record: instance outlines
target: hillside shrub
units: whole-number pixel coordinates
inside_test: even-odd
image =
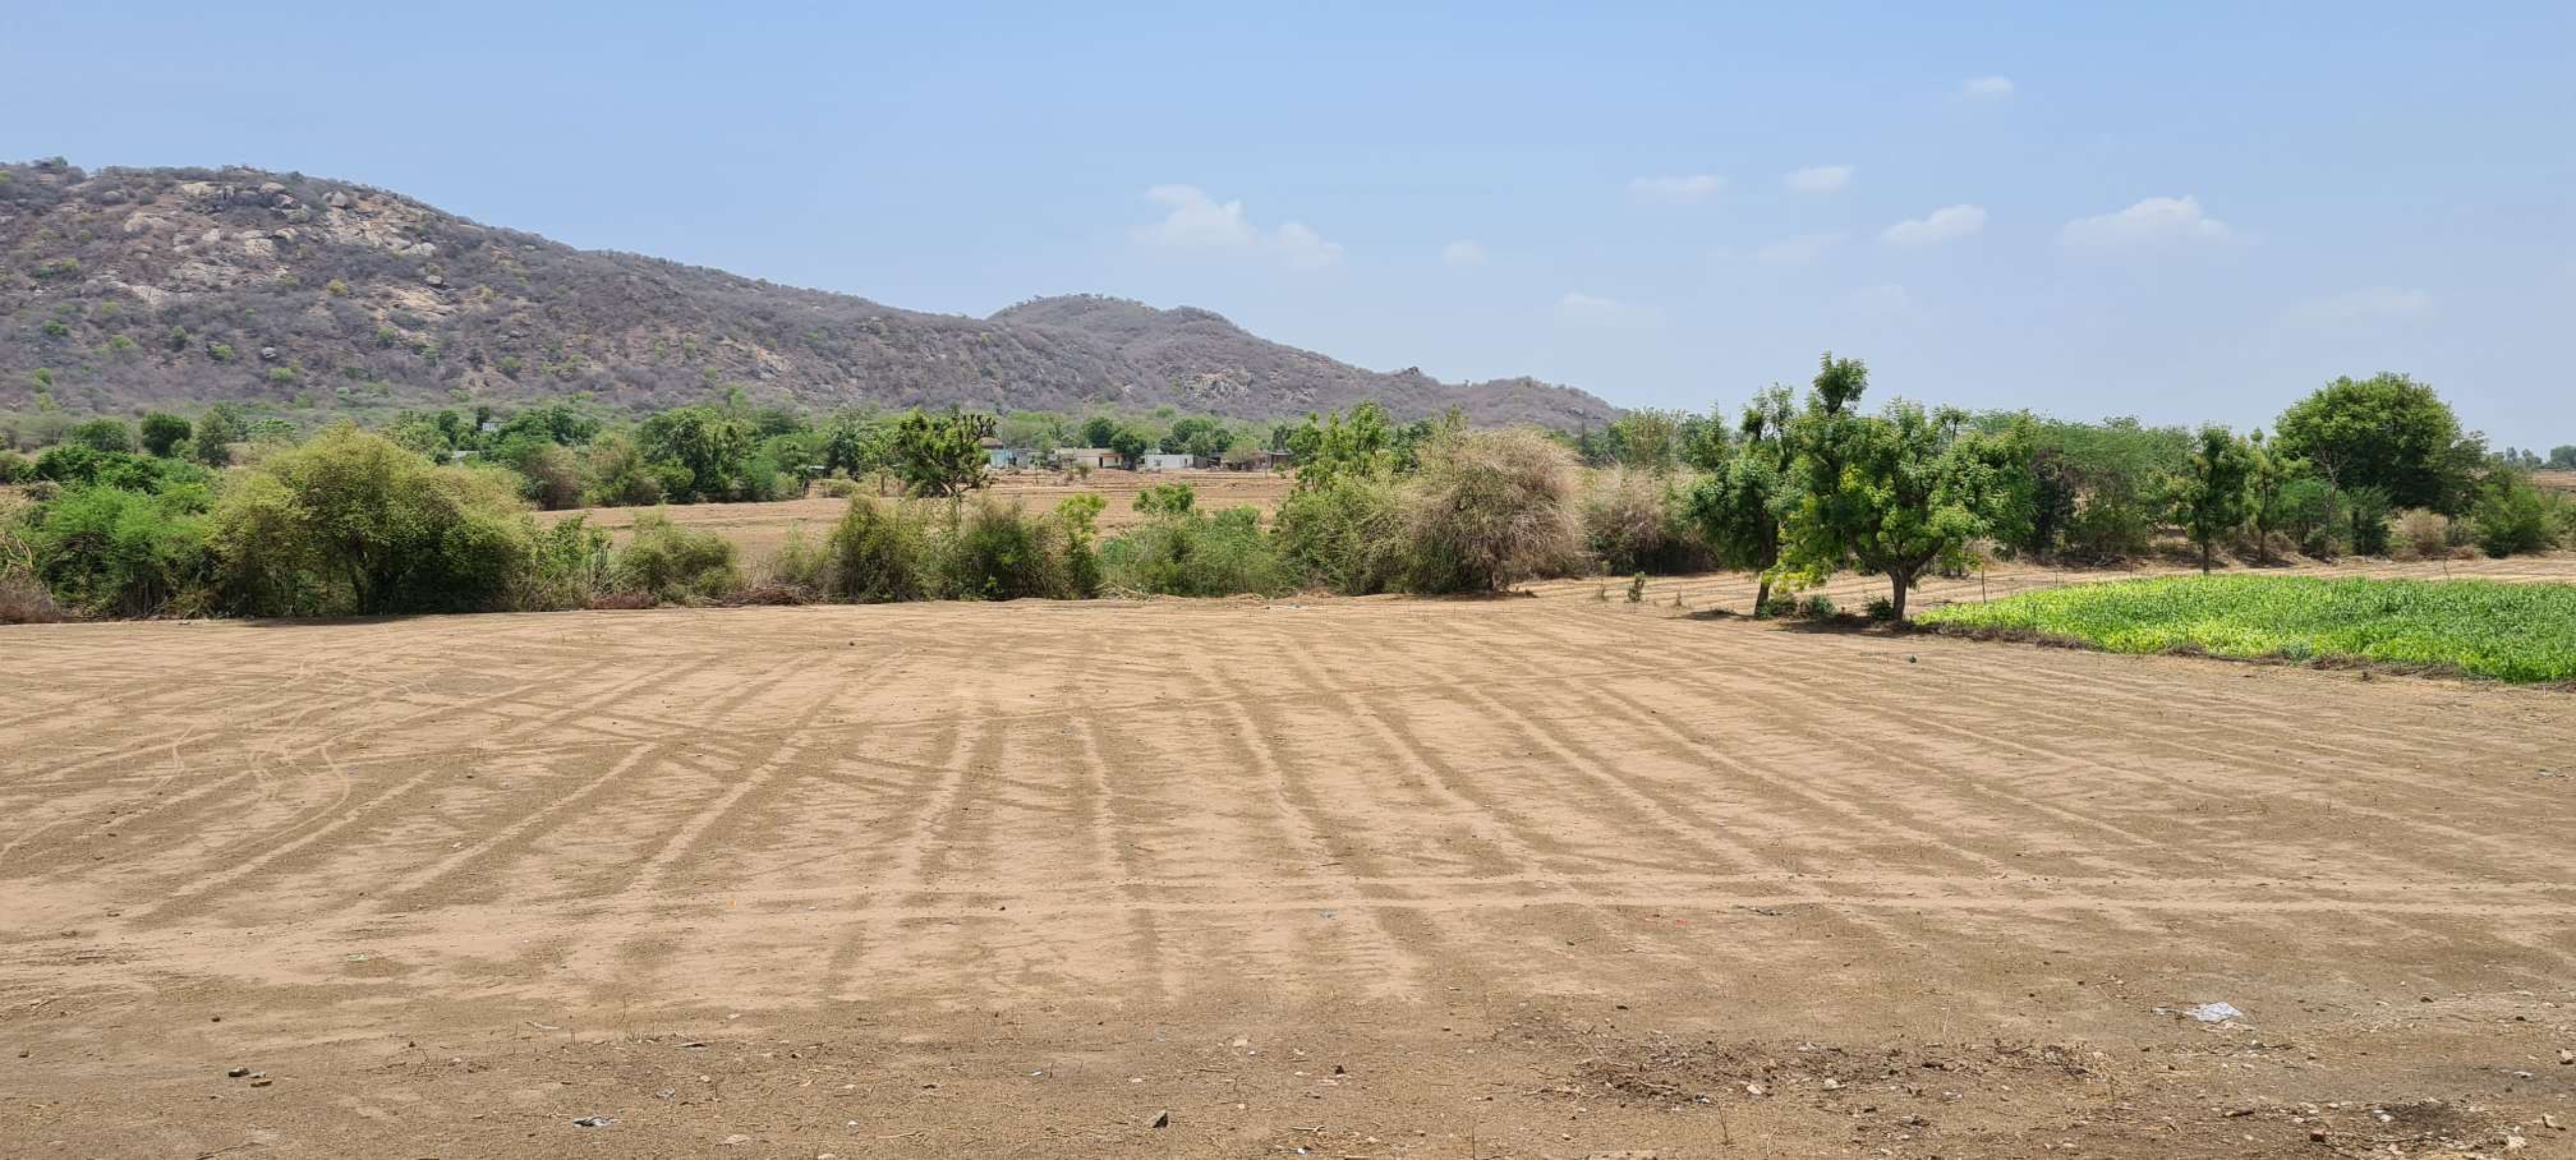
[[[15,450],[0,448],[0,485],[18,484],[36,478],[34,462]]]
[[[1575,460],[1571,451],[1534,430],[1444,432],[1421,449],[1419,470],[1403,492],[1402,526],[1406,544],[1406,584],[1412,590],[1426,593],[1500,591],[1532,577],[1572,574],[1579,569],[1583,538],[1575,507]]]
[[[891,508],[867,496],[855,496],[825,541],[824,554],[828,561],[827,592],[831,599],[861,603],[878,603],[921,599],[925,593],[924,528],[905,509]]]
[[[646,594],[664,603],[698,604],[716,601],[731,596],[743,586],[734,545],[715,532],[679,526],[659,510],[638,515],[631,542],[614,556],[610,576],[612,586],[621,591]]]

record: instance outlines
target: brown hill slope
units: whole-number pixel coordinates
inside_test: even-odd
[[[799,289],[635,255],[574,249],[534,235],[473,223],[393,193],[295,174],[242,169],[109,169],[91,173],[58,162],[0,165],[0,408],[30,408],[42,392],[67,409],[100,411],[218,399],[363,409],[469,400],[498,402],[583,391],[615,407],[656,408],[703,398],[714,384],[741,384],[755,397],[827,408],[857,404],[1056,409],[1165,404],[1247,417],[1286,415],[1376,398],[1407,419],[1459,407],[1480,423],[1600,424],[1616,411],[1584,392],[1522,379],[1456,386],[1420,374],[1372,372],[1252,336],[1212,313],[1085,296],[1028,301],[984,320],[903,310],[851,296]]]

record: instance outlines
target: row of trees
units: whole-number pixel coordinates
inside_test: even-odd
[[[963,413],[836,416],[821,423],[728,401],[654,415],[623,431],[562,402],[505,415],[407,414],[380,435],[337,427],[298,448],[228,413],[87,424],[32,460],[0,459],[0,469],[38,480],[37,502],[0,515],[0,578],[86,615],[141,615],[159,611],[301,614],[573,606],[605,599],[715,599],[768,590],[787,598],[1082,596],[1105,590],[1201,595],[1322,587],[1345,593],[1493,591],[1535,576],[1736,566],[1761,575],[1757,612],[1771,611],[1773,588],[1809,588],[1844,570],[1886,577],[1885,614],[1902,618],[1910,589],[1929,572],[1965,569],[1985,551],[2045,558],[2134,555],[2176,534],[2210,567],[2223,545],[2264,559],[2281,549],[2385,551],[2393,526],[2441,551],[2457,536],[2497,554],[2538,549],[2576,533],[2576,507],[2536,488],[2516,456],[2490,456],[2429,389],[2398,376],[2334,383],[2288,410],[2273,435],[2062,422],[1894,402],[1867,412],[1868,368],[1827,354],[1803,398],[1777,386],[1759,393],[1732,424],[1621,421],[1616,446],[1673,450],[1588,474],[1580,468],[1586,435],[1467,430],[1457,418],[1399,426],[1374,404],[1274,427],[1266,437],[1297,459],[1295,487],[1266,528],[1256,511],[1204,512],[1186,488],[1150,488],[1138,502],[1142,526],[1102,543],[1097,495],[1036,515],[968,496],[986,481],[981,441],[1015,420]],[[763,577],[745,578],[723,543],[652,516],[619,554],[580,519],[540,529],[527,507],[749,496],[769,473],[783,492],[813,470],[901,483],[907,502],[858,495],[828,544],[784,552]],[[1186,445],[1213,430],[1180,419],[1162,433]],[[215,473],[246,445],[247,468]]]

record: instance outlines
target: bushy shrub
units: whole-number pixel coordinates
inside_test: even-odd
[[[43,505],[25,535],[33,557],[33,571],[61,605],[87,616],[149,616],[185,596],[198,597],[206,574],[205,492],[191,487],[158,494],[113,487],[85,485],[66,488],[54,502]]]
[[[1813,594],[1798,600],[1795,606],[1795,616],[1808,619],[1830,619],[1839,613],[1837,607],[1831,599],[1821,594]],[[1890,616],[1894,615],[1892,600],[1889,607]]]
[[[1186,504],[1102,545],[1100,556],[1105,579],[1112,589],[1168,595],[1206,597],[1245,594],[1279,595],[1297,588],[1297,574],[1260,531],[1258,510],[1244,506],[1213,515],[1191,510]]]
[[[924,595],[925,550],[923,527],[907,510],[890,508],[867,496],[856,496],[826,539],[824,552],[830,566],[826,590],[832,599],[864,603],[890,602],[918,599]]]
[[[1568,449],[1534,430],[1447,431],[1422,448],[1418,473],[1405,490],[1401,514],[1407,550],[1406,585],[1419,593],[1501,591],[1527,578],[1575,573],[1581,557],[1582,536],[1575,510],[1575,459]]]
[[[1593,474],[1581,510],[1585,546],[1604,571],[1614,573],[1645,571],[1662,574],[1708,570],[1714,564],[1706,544],[1689,526],[1680,499],[1682,493],[1671,474],[1616,468]]]
[[[750,584],[752,591],[770,596],[769,603],[807,603],[827,597],[832,575],[832,559],[824,546],[808,539],[801,525],[791,527],[779,548],[757,566]]]
[[[67,445],[80,446],[103,452],[130,452],[134,450],[133,434],[122,420],[111,418],[100,418],[76,424],[64,435]]]
[[[508,608],[530,588],[538,566],[539,531],[502,473],[434,466],[387,438],[342,426],[326,429],[304,445],[272,454],[229,485],[209,518],[221,605],[249,615],[319,615],[481,611]]]
[[[606,530],[590,526],[584,516],[575,515],[542,529],[537,538],[531,567],[508,598],[505,606],[518,611],[566,610],[588,607],[608,589],[611,563],[610,536]]]
[[[1105,509],[1106,501],[1097,494],[1084,493],[1068,497],[1059,503],[1052,516],[1064,535],[1069,595],[1075,598],[1097,597],[1102,585],[1102,571],[1096,546],[1096,518]]]
[[[863,484],[850,478],[834,477],[817,481],[816,490],[822,498],[841,499],[852,499],[869,494],[869,489]]]
[[[126,452],[97,450],[85,444],[67,443],[47,449],[36,458],[28,474],[34,480],[50,481],[68,487],[96,485],[156,494],[179,485],[204,486],[208,477],[193,465]]]
[[[612,558],[611,584],[620,591],[648,594],[660,602],[691,604],[711,602],[733,595],[742,585],[734,544],[714,532],[683,527],[672,522],[664,511],[641,513],[635,521],[633,539]]]
[[[2411,509],[2398,516],[2392,549],[2399,559],[2438,559],[2448,556],[2451,520],[2427,509]]]
[[[1006,504],[984,497],[952,527],[937,553],[937,593],[950,599],[1005,600],[1028,597],[1057,598],[1073,596],[1072,576],[1066,561],[1066,538],[1061,525],[1052,520],[1032,517],[1016,503]]]
[[[2554,538],[2559,516],[2550,497],[2541,492],[2524,472],[2501,472],[2482,486],[2470,518],[2478,547],[2494,558],[2546,550]]]
[[[1363,595],[1391,590],[1400,580],[1405,556],[1397,537],[1402,521],[1400,497],[1394,484],[1379,474],[1343,473],[1313,487],[1302,487],[1284,500],[1274,521],[1272,536],[1280,555],[1313,582],[1343,595]]]
[[[0,485],[17,484],[36,478],[34,462],[15,450],[0,448]]]
[[[1891,598],[1872,596],[1864,602],[1864,615],[1869,621],[1883,623],[1893,621],[1895,617],[1895,609]]]

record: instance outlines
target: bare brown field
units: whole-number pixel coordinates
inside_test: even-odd
[[[1595,600],[1589,584],[1487,601],[1327,600],[712,609],[410,619],[339,624],[123,623],[0,629],[0,1154],[53,1157],[1778,1157],[2306,1156],[2569,1155],[2576,1068],[2576,702],[2564,693],[1770,625]],[[2205,1024],[2178,1012],[2213,1001],[2244,1014]],[[1687,600],[1733,580],[1674,581]]]
[[[1114,532],[1140,522],[1133,500],[1145,487],[1180,481],[1196,488],[1198,505],[1214,510],[1249,505],[1270,516],[1291,489],[1293,478],[1287,474],[1208,471],[1149,473],[1101,471],[1076,480],[1056,473],[999,473],[985,494],[1004,502],[1019,502],[1034,512],[1045,512],[1072,495],[1093,492],[1108,502],[1098,521],[1102,530]],[[796,528],[811,540],[824,536],[848,508],[846,499],[809,498],[769,503],[679,505],[662,508],[676,524],[715,531],[736,544],[745,560],[757,561],[774,554]],[[619,543],[629,534],[637,515],[655,508],[595,508],[539,513],[539,519],[550,524],[576,514],[586,515],[593,525],[610,529]]]

